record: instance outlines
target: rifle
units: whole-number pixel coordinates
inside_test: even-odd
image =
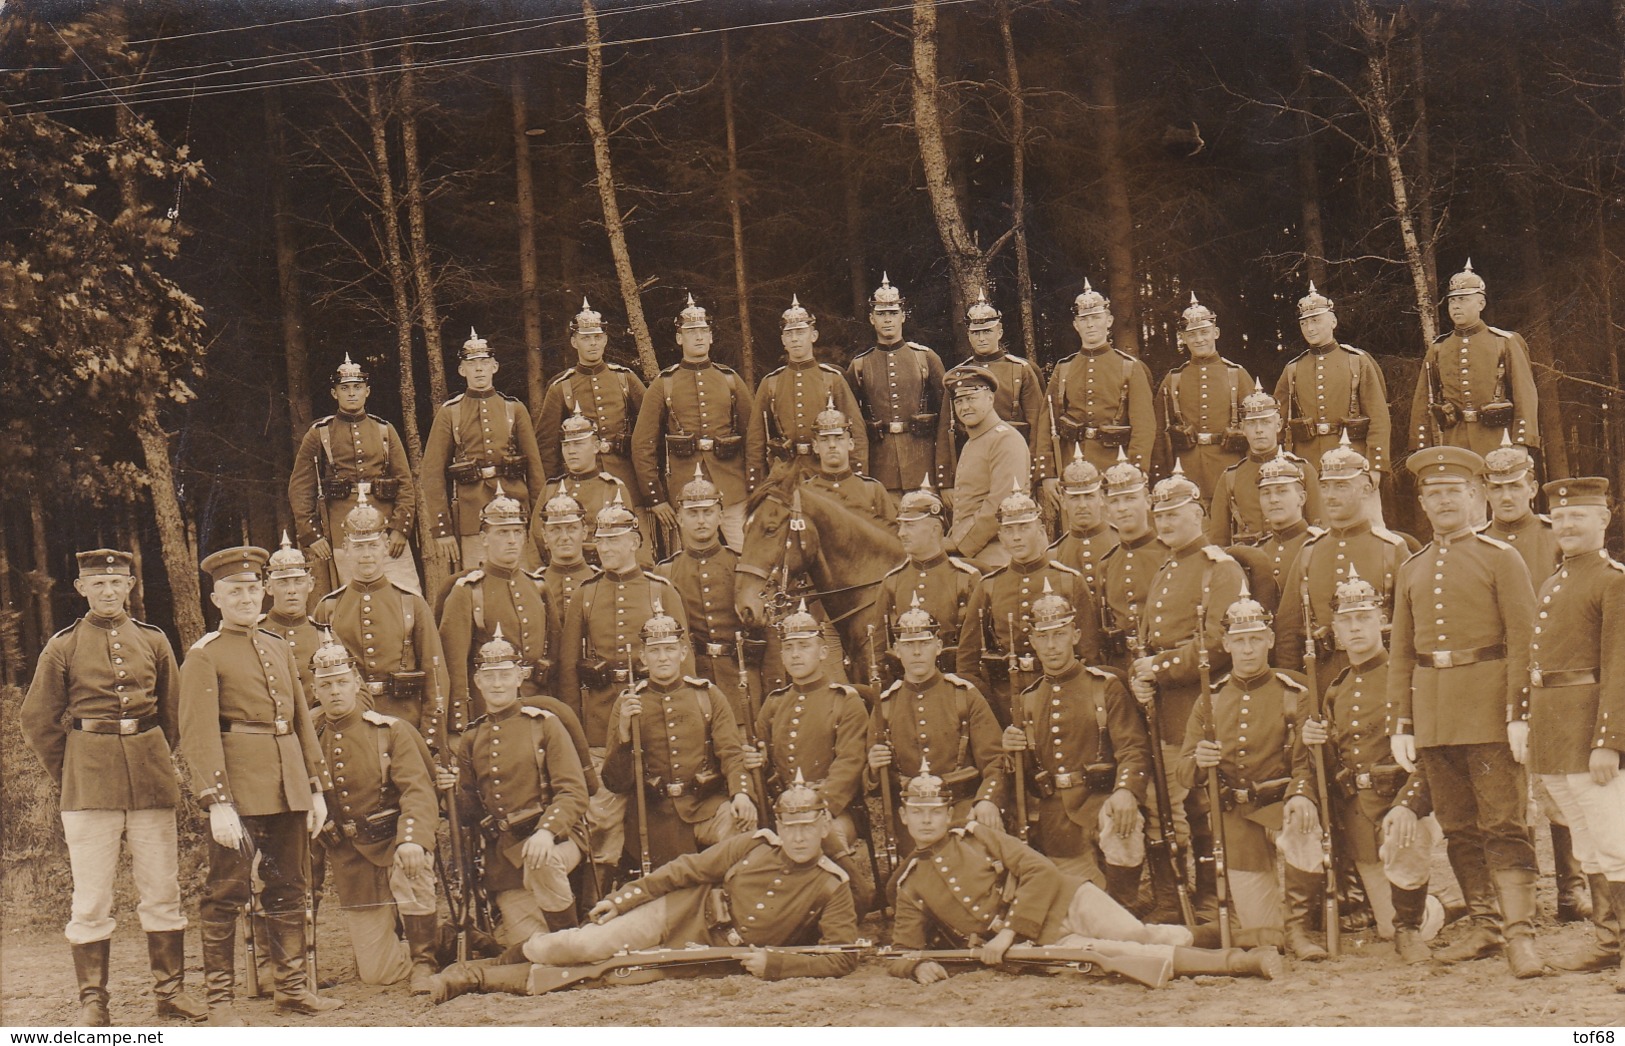
[[[1187,927],[1194,930],[1196,922],[1185,874],[1184,859],[1177,836],[1168,784],[1159,715],[1154,697],[1145,710],[1154,772],[1153,789],[1157,812],[1159,838],[1152,847],[1160,850],[1169,864],[1177,895],[1182,920]],[[1137,627],[1125,637],[1131,659],[1136,660],[1148,654]],[[1137,608],[1131,603],[1129,617],[1138,623]]]
[[[687,968],[685,972],[695,972],[693,968],[728,967],[715,972],[726,974],[739,973],[736,964],[741,960],[764,949],[749,947],[719,947],[692,945],[684,948],[660,948],[622,952],[600,962],[571,966],[531,965],[526,991],[528,995],[541,995],[579,985],[589,987],[642,984],[667,978],[667,970]],[[873,946],[866,939],[846,944],[772,948],[768,950],[786,954],[808,955],[854,954],[870,951]]]
[[[249,889],[249,899],[243,904],[242,915],[245,926],[245,985],[250,998],[256,998],[260,995],[259,972],[255,933],[256,924],[259,913],[259,899],[250,878]]]
[[[1324,917],[1327,953],[1334,958],[1340,955],[1340,923],[1337,872],[1334,857],[1328,785],[1324,745],[1309,746],[1317,789],[1317,798],[1322,815],[1321,838],[1325,868]],[[1324,719],[1321,690],[1318,678],[1318,655],[1314,631],[1308,578],[1306,573],[1300,590],[1305,626],[1305,646],[1304,661],[1314,718]]]
[[[333,533],[331,525],[331,515],[326,496],[322,475],[322,452],[318,449],[314,454],[316,492],[318,511],[322,528],[322,536],[329,540],[329,556],[326,569],[328,573],[330,590],[338,588],[342,584],[337,563],[337,536]]]
[[[1230,902],[1226,858],[1226,848],[1219,768],[1215,767],[1207,773],[1207,792],[1210,808],[1210,818],[1213,841],[1211,859],[1213,864],[1218,908],[1218,918],[1222,948],[1229,949],[1232,945]],[[1196,619],[1197,662],[1200,685],[1200,697],[1208,706],[1205,728],[1206,739],[1217,742],[1216,731],[1216,718],[1212,705],[1211,669],[1205,634],[1205,605],[1198,605]]]
[[[759,711],[750,687],[744,651],[742,631],[735,631],[735,654],[739,684],[744,699],[747,715],[744,727],[745,741],[754,749],[759,749],[760,742],[755,733],[755,725]],[[766,827],[772,827],[773,815],[765,780],[764,767],[758,767],[750,771],[753,799],[760,811]]]
[[[306,880],[303,917],[307,990],[314,995],[319,984],[317,957],[316,926],[313,873],[313,858],[307,845],[304,860],[304,872]]]
[[[1153,989],[1164,987],[1172,975],[1172,959],[1165,957],[1132,954],[1115,956],[1104,955],[1091,948],[1018,944],[1007,950],[999,967],[1009,972],[1050,972],[1066,969],[1092,976],[1116,975]],[[981,963],[981,948],[926,950],[888,949],[878,952],[879,957],[943,963]]]
[[[1025,843],[1029,837],[1025,765],[1025,752],[1018,752],[1013,755],[1014,784],[1017,825],[1017,836]],[[1007,615],[1009,643],[1006,655],[1008,668],[1011,678],[1011,719],[1015,719],[1015,705],[1021,696],[1015,692],[1014,680],[1019,669],[1019,658],[1015,651],[1016,639],[1014,613],[1010,611]],[[1025,725],[1025,710],[1023,706],[1023,720]],[[1024,724],[1023,733],[1028,733]],[[1053,413],[1050,420],[1053,427]],[[1027,743],[1031,744],[1030,736]]]
[[[897,842],[893,829],[893,810],[891,793],[892,767],[888,765],[879,771],[879,783],[882,807],[880,846],[886,857],[887,877],[894,873],[899,863]],[[889,711],[882,709],[880,717],[882,724],[881,744],[892,750],[891,728]],[[878,677],[878,667],[875,661],[873,641],[874,625],[868,627],[870,643],[870,657],[872,677]],[[878,890],[884,892],[884,883],[877,874],[876,885]],[[877,696],[877,709],[881,705]]]
[[[631,724],[631,740],[634,775],[634,790],[639,829],[640,861],[641,875],[647,877],[653,870],[649,837],[644,759],[641,730],[641,712],[633,718]],[[629,667],[627,689],[622,692],[623,696],[632,693],[632,679]],[[631,665],[631,645],[626,646],[627,664]]]
[[[449,875],[441,868],[441,877],[455,934],[456,962],[467,962],[469,952],[469,933],[473,920],[471,876],[467,856],[467,841],[464,835],[459,800],[455,789],[447,789],[446,801],[450,840],[451,862],[457,882],[455,894]]]

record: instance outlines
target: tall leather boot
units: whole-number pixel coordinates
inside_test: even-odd
[[[79,1012],[77,1024],[86,1027],[109,1027],[111,1023],[108,1005],[109,996],[107,988],[110,947],[110,938],[94,942],[71,945],[78,987]]]
[[[228,1027],[244,1027],[246,1023],[236,1010],[234,1000],[235,976],[235,955],[237,920],[234,915],[231,919],[203,922],[201,928],[205,994],[208,1007],[208,1022],[211,1026]]]
[[[504,958],[477,960],[449,965],[432,979],[432,1000],[439,1005],[466,994],[496,992],[515,994],[526,994],[531,964],[527,961],[504,963]]]
[[[1535,883],[1537,874],[1531,869],[1514,868],[1496,870],[1493,878],[1503,917],[1507,959],[1513,975],[1521,980],[1544,975],[1544,964],[1535,947],[1533,937],[1533,920],[1537,910]]]
[[[318,996],[309,984],[305,953],[305,931],[303,911],[266,915],[275,981],[275,1007],[278,1012],[317,1015],[343,1007],[342,1000]]]
[[[250,998],[267,998],[272,996],[275,977],[271,956],[270,935],[266,916],[260,911],[246,919],[247,931],[253,934],[254,951],[253,958],[256,968],[256,977],[253,983],[255,989]]]
[[[1258,928],[1232,928],[1232,947],[1243,949],[1264,948],[1282,949],[1285,945],[1283,930],[1273,927]],[[1222,949],[1222,935],[1217,923],[1201,923],[1193,931],[1193,947],[1199,949]]]
[[[1218,916],[1216,873],[1215,865],[1211,859],[1213,843],[1213,836],[1205,824],[1193,820],[1191,826],[1192,831],[1191,846],[1196,858],[1194,862],[1194,890],[1191,902],[1198,921],[1209,922],[1216,920]]]
[[[573,928],[579,926],[579,918],[574,906],[560,911],[554,912],[543,911],[543,916],[550,933]]]
[[[157,1016],[163,1017],[176,1016],[195,1023],[208,1017],[207,1005],[184,991],[184,930],[148,932],[147,936],[150,965],[153,974]]]
[[[1549,826],[1554,855],[1556,896],[1556,920],[1561,923],[1582,921],[1592,918],[1592,908],[1598,901],[1596,897],[1587,898],[1587,881],[1573,855],[1570,828],[1553,823]]]
[[[1606,878],[1601,873],[1588,876],[1592,905],[1593,938],[1580,948],[1548,962],[1555,969],[1571,972],[1594,972],[1620,966],[1620,947],[1621,913],[1615,910]]]
[[[1284,930],[1286,945],[1296,959],[1303,961],[1320,961],[1328,958],[1328,951],[1309,936],[1308,921],[1311,913],[1319,908],[1325,882],[1324,876],[1287,865],[1285,869],[1285,886],[1286,916]]]
[[[432,980],[438,969],[434,956],[438,926],[437,915],[405,915],[401,917],[412,964],[409,979],[409,992],[414,995],[427,995],[433,991]]]
[[[1283,972],[1281,957],[1274,948],[1258,948],[1246,950],[1239,948],[1221,949],[1185,948],[1177,947],[1173,949],[1174,976],[1200,976],[1204,975],[1246,977],[1257,977],[1269,980],[1277,979]]]
[[[1605,883],[1611,909],[1615,915],[1621,934],[1625,934],[1625,881],[1618,881],[1606,880]],[[1615,983],[1615,992],[1620,993],[1625,993],[1625,962],[1622,962]]]
[[[1110,897],[1125,909],[1134,914],[1138,902],[1141,873],[1141,866],[1124,867],[1102,862],[1100,866],[1104,875],[1106,892]],[[1174,921],[1178,922],[1180,917],[1176,914]]]
[[[1178,888],[1171,864],[1164,859],[1150,861],[1150,880],[1154,905],[1141,921],[1158,924],[1177,924],[1184,920],[1178,897]]]
[[[1451,867],[1462,890],[1468,909],[1467,927],[1464,934],[1452,944],[1434,951],[1433,957],[1440,962],[1453,963],[1477,960],[1500,953],[1505,944],[1501,929],[1501,914],[1496,902],[1496,894],[1484,856],[1482,843],[1478,838],[1460,839],[1447,840],[1447,851]]]
[[[1396,953],[1401,962],[1408,964],[1426,963],[1432,957],[1429,948],[1422,938],[1421,927],[1425,914],[1428,891],[1425,885],[1415,889],[1404,889],[1390,883],[1390,889],[1394,913],[1394,944]]]

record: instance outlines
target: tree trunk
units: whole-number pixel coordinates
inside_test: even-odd
[[[144,569],[144,550],[141,540],[140,526],[132,503],[124,503],[120,509],[120,546],[132,554],[132,573],[136,580],[130,596],[130,614],[139,620],[146,620]]]
[[[724,107],[727,171],[725,194],[731,226],[737,303],[741,343],[741,369],[747,388],[754,388],[756,384],[755,356],[749,305],[749,285],[747,271],[742,213],[740,202],[741,178],[738,162],[733,74],[731,64],[729,33],[723,32],[722,37],[722,59],[721,76]]]
[[[617,198],[609,145],[609,136],[602,114],[602,83],[603,67],[602,46],[596,9],[592,0],[582,0],[587,51],[584,117],[592,140],[597,180],[605,227],[630,328],[645,379],[652,382],[660,373],[652,339],[643,310],[626,238],[623,219]]]
[[[1140,298],[1134,247],[1134,231],[1127,166],[1122,150],[1119,110],[1115,87],[1114,39],[1111,30],[1112,17],[1105,0],[1097,0],[1093,10],[1094,42],[1091,61],[1087,63],[1092,103],[1099,114],[1096,127],[1102,188],[1105,199],[1105,250],[1107,269],[1107,293],[1112,302],[1114,322],[1113,344],[1123,351],[1138,357],[1141,353]]]
[[[838,95],[837,121],[843,161],[839,166],[842,181],[843,237],[847,257],[848,279],[851,298],[851,316],[861,323],[868,313],[868,278],[862,226],[862,185],[857,151],[852,138],[852,119],[849,107],[849,91],[843,83]],[[853,352],[861,351],[862,346],[851,346]]]
[[[1026,232],[1025,177],[1026,116],[1025,101],[1013,38],[1010,5],[1007,1],[998,4],[998,19],[1003,48],[1011,113],[1012,165],[1012,192],[1011,203],[1013,238],[1016,254],[1023,344],[1026,356],[1036,364],[1038,359],[1032,277]]]
[[[448,398],[448,391],[442,335],[432,263],[426,232],[426,219],[417,126],[416,77],[410,42],[401,44],[401,82],[399,108],[401,121],[405,191],[408,219],[411,266],[416,286],[419,317],[425,337],[431,403],[437,407]]]
[[[9,687],[18,683],[27,655],[22,641],[23,631],[22,626],[23,614],[15,604],[11,573],[11,562],[4,506],[0,504],[0,684]]]
[[[173,621],[182,649],[189,649],[207,630],[202,608],[198,560],[181,513],[170,459],[169,440],[159,421],[156,402],[149,396],[143,399],[135,421],[136,434],[141,444],[166,575],[170,589]]]
[[[1601,326],[1608,369],[1608,383],[1612,391],[1605,392],[1603,401],[1608,457],[1614,464],[1613,502],[1616,508],[1625,498],[1625,410],[1621,410],[1621,371],[1612,303],[1613,265],[1607,236],[1608,220],[1611,203],[1609,196],[1605,193],[1598,196],[1598,219],[1595,225]],[[1625,0],[1617,0],[1616,11],[1620,20],[1621,34],[1625,37]]]
[[[1305,266],[1308,279],[1324,289],[1327,281],[1326,257],[1317,164],[1310,117],[1310,101],[1307,91],[1300,91],[1297,101],[1299,129],[1296,147]],[[1308,67],[1307,30],[1308,9],[1301,4],[1294,14],[1290,43],[1296,81],[1300,86],[1306,84]]]
[[[510,90],[516,178],[516,203],[519,241],[518,250],[521,286],[521,302],[526,354],[527,407],[533,416],[539,414],[546,388],[543,349],[543,324],[538,255],[536,240],[536,211],[533,164],[528,127],[527,86],[521,63],[515,60],[511,66]]]
[[[38,646],[43,647],[44,642],[55,632],[52,593],[55,583],[50,567],[48,532],[43,502],[37,486],[30,486],[28,491],[34,568],[29,576],[31,597],[34,599]]]
[[[265,116],[272,144],[271,160],[272,209],[290,434],[290,452],[295,452],[314,419],[309,380],[308,342],[305,331],[298,265],[298,248],[289,198],[286,138],[278,87],[265,92]]]
[[[1414,176],[1413,183],[1416,188],[1419,231],[1422,243],[1423,268],[1427,281],[1429,302],[1439,301],[1435,244],[1436,238],[1430,144],[1426,99],[1426,75],[1423,26],[1418,23],[1410,37],[1412,90],[1415,100],[1416,122],[1411,136]]]

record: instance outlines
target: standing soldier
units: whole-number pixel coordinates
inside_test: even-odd
[[[676,321],[676,339],[682,351],[682,360],[664,370],[649,390],[639,414],[633,442],[633,457],[639,490],[666,531],[676,528],[676,513],[669,501],[666,477],[687,477],[694,463],[702,463],[724,496],[722,531],[731,546],[743,547],[745,497],[747,492],[745,438],[754,412],[752,397],[743,380],[734,371],[711,360],[712,328],[705,309],[695,304],[691,294]]]
[[[1354,448],[1371,462],[1379,476],[1390,470],[1390,419],[1385,380],[1379,367],[1367,352],[1335,340],[1337,321],[1332,300],[1317,292],[1312,281],[1307,294],[1297,302],[1299,326],[1308,348],[1285,367],[1275,387],[1274,399],[1284,405],[1290,450],[1307,460],[1317,462],[1338,444],[1341,433],[1347,432]]]
[[[1084,458],[1099,471],[1116,462],[1118,450],[1125,450],[1130,461],[1141,468],[1149,467],[1156,431],[1150,370],[1143,362],[1110,344],[1113,319],[1110,301],[1084,281],[1084,291],[1075,297],[1073,327],[1080,337],[1081,351],[1055,365],[1048,387],[1049,410],[1054,421],[1054,462],[1071,460],[1075,448],[1081,448]]]
[[[998,500],[1012,484],[1024,490],[1032,488],[1031,460],[1026,442],[1016,430],[1003,422],[993,408],[1000,381],[984,368],[963,363],[944,379],[957,416],[969,434],[956,469],[956,486],[947,502],[953,510],[953,522],[948,533],[947,550],[985,569],[1008,563],[1010,553],[997,543],[999,528],[997,513]]]
[[[1522,560],[1511,546],[1473,531],[1475,507],[1484,505],[1483,458],[1453,445],[1417,451],[1405,463],[1418,480],[1420,501],[1435,534],[1432,541],[1402,566],[1396,580],[1389,693],[1392,753],[1406,771],[1422,764],[1454,871],[1471,910],[1466,935],[1434,955],[1444,962],[1466,961],[1505,951],[1515,978],[1540,977],[1544,968],[1532,941],[1537,861],[1527,827],[1528,782],[1517,757],[1523,756],[1531,627],[1535,616],[1534,595]]]
[[[437,411],[422,457],[422,492],[428,516],[433,519],[434,535],[444,553],[464,570],[478,568],[485,560],[481,511],[503,490],[528,510],[530,498],[543,490],[546,477],[530,416],[517,399],[498,392],[492,383],[499,366],[487,343],[472,330],[462,347],[458,372],[466,381],[466,392],[450,399]]]
[[[1325,533],[1321,527],[1309,525],[1304,516],[1307,495],[1305,463],[1283,452],[1258,467],[1256,479],[1257,495],[1265,529],[1255,545],[1269,569],[1274,589],[1282,593],[1286,575],[1306,542]],[[1292,597],[1292,593],[1284,593],[1283,599]]]
[[[1171,553],[1158,539],[1153,523],[1147,481],[1144,473],[1120,452],[1119,462],[1107,469],[1103,476],[1107,520],[1117,537],[1117,544],[1104,556],[1101,565],[1102,661],[1126,673],[1132,659],[1131,648],[1138,642],[1141,610],[1148,605],[1152,582]]]
[[[129,618],[125,607],[134,584],[132,555],[124,551],[100,549],[79,553],[75,590],[88,602],[88,614],[47,641],[20,710],[21,727],[28,744],[60,788],[60,812],[73,878],[71,917],[65,931],[78,977],[79,1026],[109,1027],[108,982],[113,893],[120,839],[127,839],[134,881],[141,898],[138,914],[147,936],[157,1015],[203,1020],[208,1008],[184,991],[184,918],[178,881],[178,841],[175,809],[180,799],[170,741],[177,741],[177,668],[168,640],[158,628]]]
[[[1060,538],[1049,547],[1050,557],[1082,574],[1098,605],[1100,601],[1104,559],[1118,543],[1118,535],[1106,522],[1102,476],[1096,466],[1085,460],[1080,447],[1062,472],[1060,487],[1065,528]]]
[[[200,564],[213,580],[211,600],[221,611],[221,628],[204,636],[189,650],[180,674],[181,751],[192,771],[195,799],[208,810],[211,838],[205,896],[200,905],[205,985],[211,1024],[239,1027],[243,1022],[234,1009],[236,923],[249,897],[256,852],[275,980],[275,1010],[316,1016],[340,1007],[341,1001],[316,995],[306,964],[306,927],[300,902],[308,886],[309,845],[328,818],[323,792],[332,787],[290,649],[282,639],[257,627],[265,590],[261,578],[270,554],[255,546],[215,551]]]
[[[1191,358],[1167,373],[1159,387],[1155,402],[1159,431],[1166,440],[1167,461],[1177,461],[1185,474],[1199,488],[1203,505],[1210,501],[1222,471],[1245,455],[1248,444],[1239,427],[1241,400],[1255,383],[1245,369],[1219,355],[1217,344],[1220,334],[1215,313],[1198,302],[1193,292],[1190,306],[1183,312],[1179,340]]]
[[[632,490],[640,490],[631,458],[631,438],[645,395],[645,386],[633,370],[604,358],[608,340],[600,314],[583,297],[582,310],[569,322],[570,343],[576,354],[576,364],[560,373],[550,382],[541,407],[534,420],[545,476],[560,476],[567,468],[560,447],[561,427],[567,414],[573,410],[584,413],[593,423],[599,451],[599,467],[617,477]]]
[[[560,635],[566,610],[574,601],[581,585],[596,572],[584,559],[585,535],[585,513],[581,504],[568,494],[554,494],[544,503],[541,521],[541,538],[547,553],[547,564],[539,574],[547,593],[549,635]]]
[[[601,468],[601,458],[594,423],[583,414],[578,403],[573,414],[561,424],[559,446],[565,469],[548,480],[543,498],[539,499],[532,514],[531,525],[532,539],[539,549],[544,543],[544,507],[547,501],[562,493],[575,500],[592,520],[606,506],[618,500],[627,506],[634,503],[633,491],[614,474]],[[583,553],[589,563],[596,562],[596,544],[590,539],[584,544]],[[642,556],[652,566],[652,559],[646,549]]]
[[[970,605],[981,585],[981,573],[967,561],[947,553],[944,548],[944,505],[927,484],[903,495],[897,518],[897,531],[907,560],[883,578],[876,596],[876,614],[886,635],[876,638],[883,650],[890,652],[896,639],[898,619],[918,598],[919,604],[941,624],[944,663],[937,666],[972,681],[978,691],[986,693],[988,688],[981,664],[981,632],[974,617],[969,614]],[[887,652],[885,681],[888,685],[901,676],[894,656]]]
[[[289,480],[288,494],[298,541],[318,560],[333,560],[332,588],[348,582],[355,570],[347,541],[346,520],[363,494],[386,512],[387,557],[381,563],[384,572],[396,583],[411,592],[422,593],[416,565],[408,541],[414,530],[417,496],[403,442],[390,422],[364,412],[370,389],[366,372],[347,355],[334,376],[333,394],[339,411],[315,422],[302,439]]]
[[[1625,567],[1604,552],[1604,536],[1609,520],[1609,483],[1604,477],[1553,481],[1545,486],[1563,556],[1560,568],[1542,584],[1529,657],[1530,689],[1528,702],[1513,710],[1513,751],[1544,784],[1571,824],[1574,853],[1589,879],[1596,936],[1590,948],[1552,963],[1562,970],[1599,970],[1620,965],[1620,933],[1625,914],[1625,777],[1621,773],[1625,741],[1625,643],[1619,642],[1619,630],[1625,627]],[[1616,991],[1625,993],[1625,972],[1615,982]]]
[[[1462,271],[1451,277],[1445,303],[1454,329],[1437,337],[1424,356],[1423,373],[1416,383],[1411,413],[1415,449],[1444,445],[1466,448],[1483,457],[1497,446],[1503,430],[1510,432],[1512,444],[1533,448],[1539,445],[1537,394],[1524,338],[1517,333],[1488,326],[1480,318],[1487,302],[1485,281],[1472,269],[1470,259]]]
[[[402,719],[419,731],[434,749],[440,745],[448,683],[441,641],[432,611],[424,599],[385,574],[383,521],[379,512],[363,499],[346,518],[347,546],[353,558],[355,574],[350,582],[321,599],[311,617],[317,624],[330,628],[345,647],[357,653],[373,710]],[[462,724],[453,722],[450,727],[454,733]]]
[[[1212,543],[1223,546],[1234,544],[1255,545],[1263,539],[1268,528],[1262,511],[1259,482],[1261,469],[1268,462],[1281,457],[1298,465],[1306,496],[1306,512],[1309,520],[1318,521],[1322,515],[1317,471],[1312,464],[1283,450],[1280,440],[1281,416],[1276,400],[1263,391],[1255,379],[1255,390],[1242,399],[1240,428],[1247,442],[1247,455],[1221,472],[1210,505],[1209,536]]]
[[[291,648],[306,695],[313,694],[314,680],[309,662],[322,642],[321,629],[309,618],[308,609],[314,581],[306,558],[284,531],[279,549],[271,554],[267,564],[266,585],[271,601],[270,611],[260,618],[259,626],[280,636]],[[311,708],[318,729],[321,721],[318,709]]]
[[[320,741],[333,778],[333,819],[322,836],[360,977],[367,984],[392,984],[409,979],[411,994],[428,994],[435,971],[434,950],[437,936],[436,889],[432,857],[439,815],[429,750],[420,735],[401,720],[367,709],[354,657],[331,637],[312,658],[316,698],[320,701],[326,722]],[[404,940],[396,931],[397,913],[405,933]]]
[[[876,332],[876,344],[853,358],[847,371],[851,386],[861,406],[857,415],[866,420],[870,445],[869,474],[881,482],[894,497],[900,497],[917,476],[932,478],[938,489],[949,490],[955,481],[952,413],[943,403],[944,364],[936,353],[925,346],[904,340],[905,303],[898,290],[885,277],[870,299],[870,321]]]
[[[808,471],[803,480],[812,489],[832,495],[844,505],[870,518],[888,530],[895,521],[896,509],[894,498],[879,481],[856,473],[853,468],[853,428],[848,415],[836,407],[833,395],[826,408],[818,414],[812,432],[812,445],[817,463],[817,471]]]
[[[781,339],[785,349],[786,365],[765,375],[757,388],[747,436],[747,487],[753,491],[779,462],[799,462],[810,465],[814,456],[815,420],[826,404],[850,417],[860,417],[860,408],[841,370],[817,360],[813,349],[818,337],[815,318],[793,295],[792,305],[781,315]],[[868,471],[868,435],[862,428],[851,434],[853,468],[860,473]]]
[[[1051,591],[1046,581],[1044,594],[1034,601],[1030,637],[1044,675],[1018,697],[1014,722],[1004,731],[1004,748],[1023,757],[1017,764],[1028,775],[1014,787],[1029,789],[1028,819],[1036,825],[1035,846],[1063,872],[1093,881],[1126,909],[1136,904],[1145,851],[1143,807],[1151,771],[1149,740],[1135,704],[1118,675],[1078,660],[1075,609],[1065,598]],[[1029,825],[1017,825],[1019,835],[1027,836]]]
[[[977,367],[994,376],[997,382],[993,407],[995,414],[1018,433],[1029,447],[1033,482],[1044,479],[1046,488],[1053,493],[1055,470],[1053,461],[1054,445],[1050,423],[1050,404],[1045,392],[1042,375],[1033,362],[1008,353],[1002,344],[1002,314],[988,302],[983,289],[965,313],[972,355],[955,368]]]

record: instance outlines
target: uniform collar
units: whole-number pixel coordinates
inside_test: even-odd
[[[1487,326],[1481,319],[1466,327],[1455,327],[1451,333],[1456,336],[1466,339],[1481,333],[1487,329]]]
[[[591,569],[585,558],[569,564],[562,564],[555,562],[550,562],[546,571],[568,577],[585,572]]]
[[[714,538],[712,542],[709,546],[702,548],[688,548],[684,550],[688,552],[690,557],[699,560],[706,560],[710,558],[720,551],[723,547],[720,540]]]
[[[130,619],[127,613],[121,612],[113,618],[107,618],[100,617],[92,613],[86,613],[84,620],[88,623],[100,628],[110,630],[121,627],[128,623]]]
[[[1033,574],[1044,568],[1049,561],[1046,549],[1037,560],[1024,563],[1012,559],[1009,568],[1011,572],[1029,575]]]
[[[635,566],[629,570],[624,572],[616,572],[605,569],[602,576],[609,580],[617,582],[624,582],[636,579],[642,576],[643,572],[641,567]]]
[[[993,363],[1005,358],[1007,354],[1007,350],[1001,344],[995,352],[983,355],[975,352],[969,362],[978,365],[985,365]]]
[[[1131,539],[1120,540],[1120,545],[1130,550],[1138,550],[1157,541],[1157,536],[1154,529],[1149,529],[1139,537]]]
[[[1368,660],[1357,665],[1350,664],[1351,671],[1357,675],[1362,675],[1375,670],[1387,664],[1388,660],[1388,652],[1379,646],[1378,651]]]
[[[601,358],[596,364],[585,364],[578,362],[575,367],[577,373],[591,375],[603,372],[607,369],[607,362]]]
[[[937,686],[942,680],[941,673],[933,668],[932,674],[924,681],[918,684],[908,681],[905,677],[902,681],[903,690],[911,696],[923,696]]]
[[[1063,683],[1074,679],[1082,672],[1083,663],[1075,658],[1059,673],[1053,675],[1045,671],[1045,680],[1054,683]]]
[[[1261,689],[1267,684],[1274,681],[1274,673],[1272,669],[1266,668],[1261,674],[1253,678],[1245,679],[1232,672],[1231,682],[1239,689],[1245,692],[1255,692]]]
[[[805,684],[789,681],[789,688],[797,694],[812,694],[820,691],[828,685],[824,672],[820,672]]]
[[[519,575],[520,567],[503,567],[488,561],[483,565],[485,575],[501,580],[509,580]]]
[[[1306,533],[1308,529],[1308,522],[1300,517],[1299,519],[1286,527],[1272,532],[1271,536],[1278,541],[1283,541],[1291,540]]]
[[[712,361],[708,358],[699,362],[692,362],[685,359],[679,362],[679,366],[683,369],[697,372],[712,367]]]
[[[249,636],[255,629],[247,627],[230,624],[222,620],[218,630],[221,634],[243,636]]]
[[[805,361],[797,362],[786,360],[785,368],[789,370],[804,371],[818,368],[819,360],[815,357]]]
[[[917,570],[924,571],[928,571],[938,566],[947,561],[948,557],[946,551],[941,551],[935,555],[926,559],[917,559],[913,561],[913,565]]]
[[[465,390],[464,397],[467,399],[486,399],[497,395],[497,390],[493,387],[488,389],[478,391],[470,390]]]
[[[341,409],[336,412],[334,416],[339,420],[354,424],[358,423],[363,420],[368,416],[365,410],[352,414]]]
[[[492,722],[502,722],[512,718],[520,714],[520,710],[522,706],[520,701],[516,700],[512,705],[500,712],[488,712],[487,717],[487,721]]]
[[[1538,524],[1539,520],[1535,513],[1530,512],[1517,521],[1509,524],[1504,523],[1497,519],[1492,519],[1488,529],[1492,535],[1497,532],[1510,534],[1522,532]]]
[[[1328,355],[1333,351],[1340,347],[1335,339],[1324,346],[1311,346],[1309,350],[1312,355],[1319,356],[1324,356]]]
[[[838,472],[833,473],[821,470],[817,473],[817,477],[833,484],[837,484],[849,478],[853,475],[849,467]]]
[[[1109,341],[1100,348],[1095,350],[1084,349],[1080,347],[1079,355],[1086,358],[1095,359],[1109,355],[1114,351],[1112,344]]]
[[[359,725],[364,709],[363,705],[358,700],[353,710],[349,715],[339,719],[328,717],[326,723],[329,729],[338,732],[354,729]]]
[[[684,688],[686,682],[680,673],[677,678],[669,684],[661,684],[650,678],[645,680],[645,687],[647,691],[664,695],[673,694]]]
[[[285,615],[274,609],[267,614],[266,622],[282,629],[291,629],[307,623],[309,619],[307,615],[291,616]]]
[[[1331,534],[1339,538],[1346,538],[1372,531],[1370,519],[1361,519],[1345,527],[1330,526],[1329,530]]]
[[[1571,556],[1562,556],[1561,566],[1566,569],[1570,569],[1589,564],[1598,564],[1607,562],[1610,558],[1605,547]]]
[[[576,482],[577,484],[596,477],[601,470],[595,467],[590,467],[586,470],[581,472],[572,471],[567,468],[564,479]]]
[[[1069,531],[1067,536],[1073,536],[1083,540],[1091,541],[1099,537],[1109,529],[1109,525],[1105,523],[1100,523],[1090,530],[1083,532]]]
[[[875,347],[881,351],[886,352],[891,352],[904,347],[907,343],[905,338],[892,343],[876,343]]]
[[[383,575],[371,581],[363,581],[359,579],[353,579],[349,584],[349,588],[365,593],[377,592],[388,588],[391,582],[387,575]]]
[[[1182,559],[1199,554],[1208,544],[1205,535],[1199,535],[1180,548],[1172,551],[1173,558]]]

